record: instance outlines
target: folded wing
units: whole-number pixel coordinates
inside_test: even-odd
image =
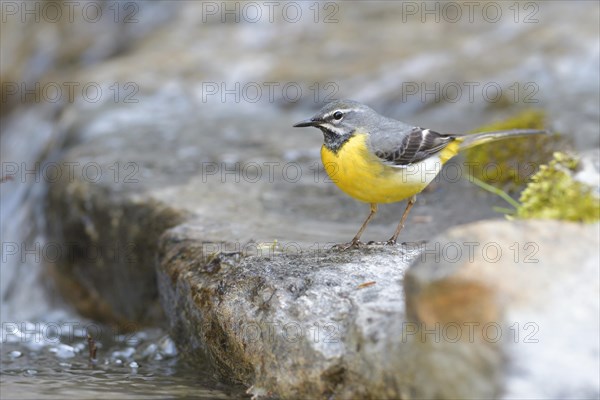
[[[374,154],[387,164],[400,167],[420,162],[444,149],[447,145],[456,139],[455,135],[443,134],[427,129],[415,127],[401,132],[381,132],[371,136],[371,148]]]

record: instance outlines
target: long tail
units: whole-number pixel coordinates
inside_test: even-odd
[[[523,136],[545,134],[550,133],[546,130],[526,129],[516,129],[512,130],[507,130],[481,133],[466,135],[457,137],[457,141],[460,143],[459,150],[460,151],[485,143],[491,141],[500,140],[506,138]]]

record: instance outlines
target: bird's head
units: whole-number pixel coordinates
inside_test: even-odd
[[[327,104],[312,117],[308,119],[295,124],[294,127],[315,127],[320,129],[324,135],[324,143],[327,148],[335,152],[349,139],[358,131],[369,132],[366,128],[369,122],[378,114],[368,106],[352,100],[339,100]]]

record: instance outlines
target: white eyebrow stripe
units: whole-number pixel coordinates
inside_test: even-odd
[[[364,111],[358,108],[353,108],[351,109],[336,109],[331,111],[324,115],[324,118],[326,118],[330,117],[337,112],[341,112],[344,114],[346,114],[353,111],[356,112],[360,112]]]

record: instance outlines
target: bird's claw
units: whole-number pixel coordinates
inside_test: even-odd
[[[351,242],[342,244],[337,244],[331,247],[335,250],[344,251],[350,249],[356,249],[363,245],[363,243],[358,240],[354,239]]]
[[[397,245],[397,242],[395,238],[391,238],[386,242],[385,243],[386,245],[391,246]]]

